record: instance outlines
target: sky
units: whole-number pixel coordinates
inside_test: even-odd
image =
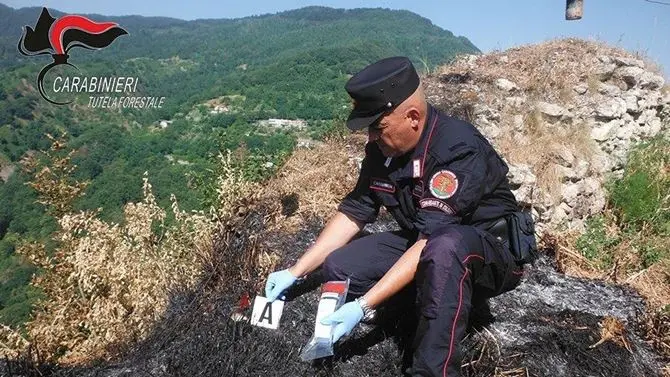
[[[17,8],[28,6],[44,6],[70,13],[95,13],[112,16],[127,15],[164,16],[189,20],[201,18],[234,18],[271,13],[314,5],[342,8],[378,7],[409,10],[431,20],[434,24],[455,34],[465,36],[484,52],[492,51],[564,37],[574,37],[605,42],[649,58],[661,67],[666,77],[670,79],[670,0],[584,0],[584,19],[577,21],[565,21],[565,0],[445,0],[439,1],[417,0],[389,0],[385,1],[349,0],[275,0],[249,1],[206,0],[202,1],[130,0],[97,1],[49,0],[0,0],[4,4]],[[664,2],[668,4],[659,4],[651,1]]]

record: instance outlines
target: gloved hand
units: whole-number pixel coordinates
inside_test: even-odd
[[[269,302],[271,302],[278,298],[284,291],[290,287],[296,282],[297,278],[287,269],[278,271],[271,273],[268,277],[265,288],[265,295]]]
[[[351,301],[353,302],[346,303],[333,313],[325,317],[321,320],[321,324],[326,325],[334,325],[334,328],[332,332],[332,342],[335,343],[343,336],[349,334],[353,329],[364,317],[364,312],[360,305],[357,301]]]

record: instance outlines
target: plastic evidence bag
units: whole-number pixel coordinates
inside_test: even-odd
[[[303,361],[310,361],[316,359],[333,355],[333,350],[332,335],[333,325],[321,325],[321,320],[328,315],[336,311],[340,306],[344,304],[347,294],[349,285],[349,278],[345,281],[330,281],[321,285],[321,295],[318,306],[316,317],[314,334],[307,344],[304,348],[300,356]]]

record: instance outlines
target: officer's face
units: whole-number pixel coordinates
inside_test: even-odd
[[[413,136],[414,131],[412,125],[412,119],[406,114],[395,111],[383,116],[379,121],[368,127],[369,142],[376,142],[385,157],[394,157],[402,155],[406,153],[413,148],[412,142],[415,138]]]

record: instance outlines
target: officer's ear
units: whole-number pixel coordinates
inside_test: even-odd
[[[419,128],[420,124],[420,112],[418,108],[414,106],[410,106],[406,111],[405,116],[410,122],[411,125],[413,129],[417,130]]]

